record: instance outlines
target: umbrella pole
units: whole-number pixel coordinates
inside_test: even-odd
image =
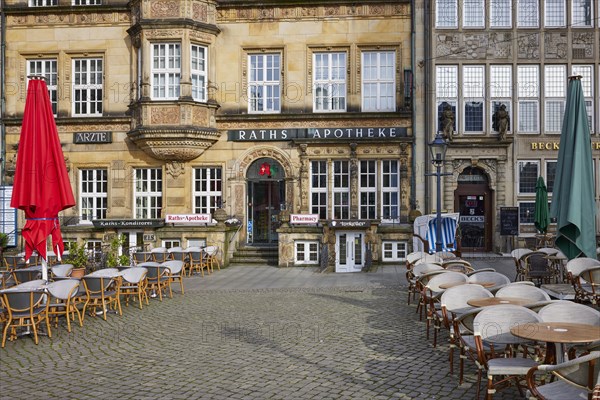
[[[48,267],[47,260],[43,258],[42,259],[41,263],[42,267],[42,279],[47,282],[48,280]]]

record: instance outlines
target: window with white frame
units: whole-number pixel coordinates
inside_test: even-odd
[[[485,11],[484,0],[463,0],[463,6],[462,10],[463,18],[463,28],[482,28],[485,26],[484,21],[485,21],[484,12]]]
[[[319,258],[319,245],[318,241],[295,241],[295,264],[302,265],[311,265],[318,264]]]
[[[134,206],[134,215],[136,219],[146,219],[161,218],[162,202],[162,168],[139,168],[134,170],[134,197],[135,201]]]
[[[313,89],[313,107],[315,112],[338,111],[346,111],[346,72],[347,68],[345,52],[335,52],[331,53],[313,53],[313,74],[314,78]]]
[[[377,168],[376,161],[372,160],[361,160],[359,163],[359,218],[364,219],[375,219],[377,212]]]
[[[490,115],[492,116],[491,121],[491,127],[493,132],[498,132],[500,120],[498,113],[503,105],[509,116],[507,131],[511,131],[511,126],[510,126],[512,114],[511,110],[512,100],[512,67],[509,65],[492,65],[490,68],[490,96],[491,106]]]
[[[80,176],[80,218],[82,222],[91,222],[94,220],[105,219],[107,214],[108,188],[107,169],[101,168],[97,169],[81,169],[79,174]]]
[[[333,197],[332,212],[332,217],[335,219],[349,219],[350,215],[350,162],[346,160],[337,160],[333,162],[333,184],[332,193]]]
[[[29,0],[29,6],[32,7],[37,7],[54,6],[58,5],[58,0]]]
[[[481,133],[484,129],[484,91],[485,77],[484,66],[463,66],[463,75],[464,119],[464,133]]]
[[[248,87],[249,113],[276,113],[280,112],[281,106],[281,77],[280,54],[248,54],[248,61],[249,75]]]
[[[398,223],[400,216],[400,183],[399,162],[396,160],[381,160],[381,216],[382,222],[386,222],[389,223],[394,222]]]
[[[151,70],[152,82],[152,100],[175,100],[179,98],[180,92],[181,60],[181,49],[179,43],[156,43],[152,45],[152,66]]]
[[[436,28],[458,28],[458,9],[457,0],[436,0]]]
[[[591,133],[595,132],[594,126],[593,115],[594,106],[593,91],[593,65],[573,65],[572,67],[573,75],[580,75],[582,79],[580,79],[583,92],[587,115],[588,115],[588,122],[590,129]]]
[[[399,241],[382,241],[382,261],[386,262],[397,261],[405,261],[407,253],[407,243]]]
[[[571,2],[572,8],[572,27],[593,27],[593,11],[592,0],[574,0]]]
[[[310,166],[310,191],[311,195],[310,200],[310,209],[312,214],[318,214],[320,219],[326,219],[328,214],[327,211],[328,170],[326,161],[311,161]]]
[[[566,65],[545,65],[544,70],[545,118],[545,124],[544,129],[546,133],[560,133],[562,128],[562,122],[564,114],[566,93]]]
[[[195,101],[203,102],[207,102],[207,47],[196,45],[191,45],[191,69],[192,91],[192,96]]]
[[[370,51],[366,51],[362,53],[362,111],[395,111],[395,52],[391,51],[384,51],[380,52]]]
[[[100,5],[102,4],[102,0],[72,0],[72,5]]]
[[[512,0],[491,0],[490,5],[490,27],[495,28],[510,28],[512,25]]]
[[[534,222],[535,206],[535,202],[529,201],[518,201],[519,215],[519,224],[533,224]]]
[[[517,85],[518,107],[518,131],[521,133],[539,133],[539,92],[540,88],[539,81],[539,66],[535,65],[519,65],[517,72]]]
[[[164,247],[168,249],[177,247],[181,247],[181,241],[178,239],[163,239],[161,242],[162,247]]]
[[[453,131],[456,131],[457,123],[457,113],[458,87],[458,66],[436,66],[436,85],[438,132],[443,132],[444,130],[445,113],[451,113],[454,118],[453,125]]]
[[[103,253],[102,248],[103,244],[101,240],[93,239],[88,239],[85,243],[85,247],[88,253],[88,255],[91,255],[94,260],[100,260]]]
[[[539,25],[539,0],[518,0],[517,3],[517,26],[520,28],[537,28]]]
[[[518,161],[518,194],[535,194],[535,188],[536,184],[539,174],[539,161],[525,161]]]
[[[80,116],[98,116],[102,115],[103,83],[103,60],[99,58],[84,58],[82,59],[73,59],[73,115]]]
[[[222,201],[222,169],[219,167],[203,167],[199,168],[194,168],[194,189],[193,193],[194,199],[194,213],[201,214],[209,214],[221,207]]]
[[[564,27],[566,24],[566,13],[565,0],[545,0],[545,17],[544,19],[545,27]]]
[[[548,193],[551,194],[553,191],[554,181],[555,183],[556,171],[557,161],[555,160],[546,160],[545,162],[545,166],[546,184]]]
[[[37,59],[35,60],[28,60],[27,65],[27,76],[36,75],[45,77],[52,109],[54,115],[57,115],[57,59]]]

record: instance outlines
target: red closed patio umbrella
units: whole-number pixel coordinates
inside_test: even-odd
[[[46,83],[42,77],[31,77],[28,87],[19,143],[11,203],[11,207],[20,209],[25,212],[26,223],[22,230],[22,234],[25,241],[25,259],[28,260],[35,249],[43,259],[43,278],[47,279],[46,261],[47,257],[46,244],[48,235],[52,237],[52,247],[58,257],[62,255],[64,248],[58,217],[59,212],[75,205],[75,203],[53,114]]]

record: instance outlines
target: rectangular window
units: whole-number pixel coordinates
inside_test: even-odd
[[[443,132],[451,128],[451,132],[456,132],[457,123],[456,118],[458,91],[458,70],[457,66],[436,66],[436,86],[437,108],[438,132]]]
[[[538,176],[539,176],[539,161],[518,161],[518,194],[535,194],[535,188]]]
[[[136,219],[150,219],[161,218],[162,204],[162,168],[139,168],[134,170],[134,194],[135,202],[134,215]]]
[[[311,161],[310,166],[310,209],[312,214],[318,214],[320,219],[327,219],[327,198],[328,182],[327,161]]]
[[[588,117],[588,122],[590,129],[591,133],[595,132],[594,126],[593,113],[594,108],[593,89],[593,66],[589,65],[573,65],[572,68],[573,75],[581,75],[581,83],[586,105],[586,109]]]
[[[483,66],[463,66],[463,86],[464,108],[464,129],[465,133],[479,133],[483,132],[484,116],[484,87],[485,79]]]
[[[108,194],[108,188],[107,169],[80,169],[80,208],[80,217],[81,221],[91,222],[93,220],[102,219],[106,219]]]
[[[359,218],[364,219],[375,219],[377,215],[376,211],[377,207],[377,170],[376,161],[372,160],[367,161],[360,161],[359,166]]]
[[[54,6],[58,5],[58,0],[29,0],[29,6],[32,7],[37,7]]]
[[[398,223],[400,218],[400,185],[399,162],[396,160],[383,160],[381,163],[381,209],[381,216],[382,222],[392,223],[393,222]]]
[[[539,25],[539,0],[517,0],[517,26],[520,28],[537,28]]]
[[[72,0],[72,5],[100,5],[102,4],[102,0]]]
[[[592,0],[574,0],[571,2],[572,6],[572,27],[593,27],[593,21],[592,17],[593,15]]]
[[[463,28],[484,28],[484,14],[485,8],[483,0],[463,0]]]
[[[545,27],[564,27],[566,23],[566,15],[565,0],[545,0]]]
[[[102,115],[103,83],[103,59],[73,59],[73,115],[78,116],[98,116]]]
[[[55,59],[38,59],[34,60],[28,60],[27,67],[28,67],[27,76],[36,75],[45,77],[53,112],[56,117],[57,113],[57,60]]]
[[[490,68],[490,78],[491,120],[491,127],[493,132],[499,132],[501,125],[505,123],[507,132],[511,130],[511,122],[512,112],[511,108],[512,100],[512,67],[505,65],[492,65]],[[507,119],[501,120],[505,116],[501,114],[509,115]]]
[[[458,28],[458,11],[457,0],[436,0],[436,28]]]
[[[556,174],[556,171],[557,161],[549,161],[549,160],[545,162],[546,168],[546,184],[548,193],[550,194],[553,192],[553,188]]]
[[[545,114],[545,125],[544,130],[548,133],[560,133],[562,128],[562,122],[564,114],[566,93],[566,85],[567,81],[566,74],[566,66],[562,65],[546,65],[544,69],[544,74]]]
[[[314,64],[313,77],[314,75],[313,92],[313,106],[315,112],[336,111],[346,111],[346,72],[347,68],[346,59],[346,53],[340,52],[338,53],[317,53],[313,54]]]
[[[318,264],[319,258],[319,245],[318,241],[295,241],[295,264],[302,265],[313,265]]]
[[[278,113],[281,109],[281,79],[280,54],[252,54],[248,56],[249,74],[248,90],[249,108],[249,113]]]
[[[332,217],[335,219],[349,219],[350,215],[350,165],[349,161],[333,161],[333,186],[332,190],[333,194]]]
[[[194,189],[193,193],[194,199],[194,213],[201,214],[209,214],[221,207],[222,201],[222,169],[219,167],[204,167],[200,168],[194,168]]]
[[[519,212],[519,224],[534,224],[535,206],[535,202],[518,202]]]
[[[512,0],[491,0],[490,7],[490,27],[495,28],[508,28],[512,27]]]
[[[539,67],[535,65],[518,65],[517,85],[518,107],[518,131],[521,133],[539,133]]]
[[[181,247],[181,241],[178,239],[163,239],[161,242],[162,247],[169,249],[177,247]]]
[[[158,43],[152,45],[152,66],[151,70],[152,78],[152,99],[157,100],[175,100],[179,98],[180,92],[181,58],[181,53],[180,44],[176,43]]]
[[[386,262],[397,261],[405,261],[407,253],[407,242],[391,241],[382,241],[382,261]]]
[[[362,111],[395,111],[395,52],[389,51],[384,52],[362,52]]]
[[[192,90],[192,96],[195,101],[203,102],[207,102],[207,61],[206,59],[207,51],[206,47],[195,45],[191,45],[191,68]]]

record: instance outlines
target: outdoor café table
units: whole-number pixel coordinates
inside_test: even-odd
[[[496,283],[492,282],[447,282],[449,283],[444,283],[439,286],[442,289],[449,289],[449,288],[465,284],[477,284],[487,288],[488,287],[492,287],[496,285]]]
[[[600,340],[600,327],[592,325],[584,324],[556,322],[542,322],[540,323],[530,323],[514,326],[510,330],[513,335],[526,339],[537,341],[543,341],[547,343],[547,350],[546,361],[550,362],[555,351],[554,344],[559,344],[558,352],[556,350],[556,365],[564,361],[564,344],[570,343],[575,344],[587,343]]]
[[[472,299],[467,301],[467,304],[474,307],[483,307],[499,305],[507,304],[523,306],[532,303],[532,301],[528,299],[512,297],[491,297],[489,298]]]

